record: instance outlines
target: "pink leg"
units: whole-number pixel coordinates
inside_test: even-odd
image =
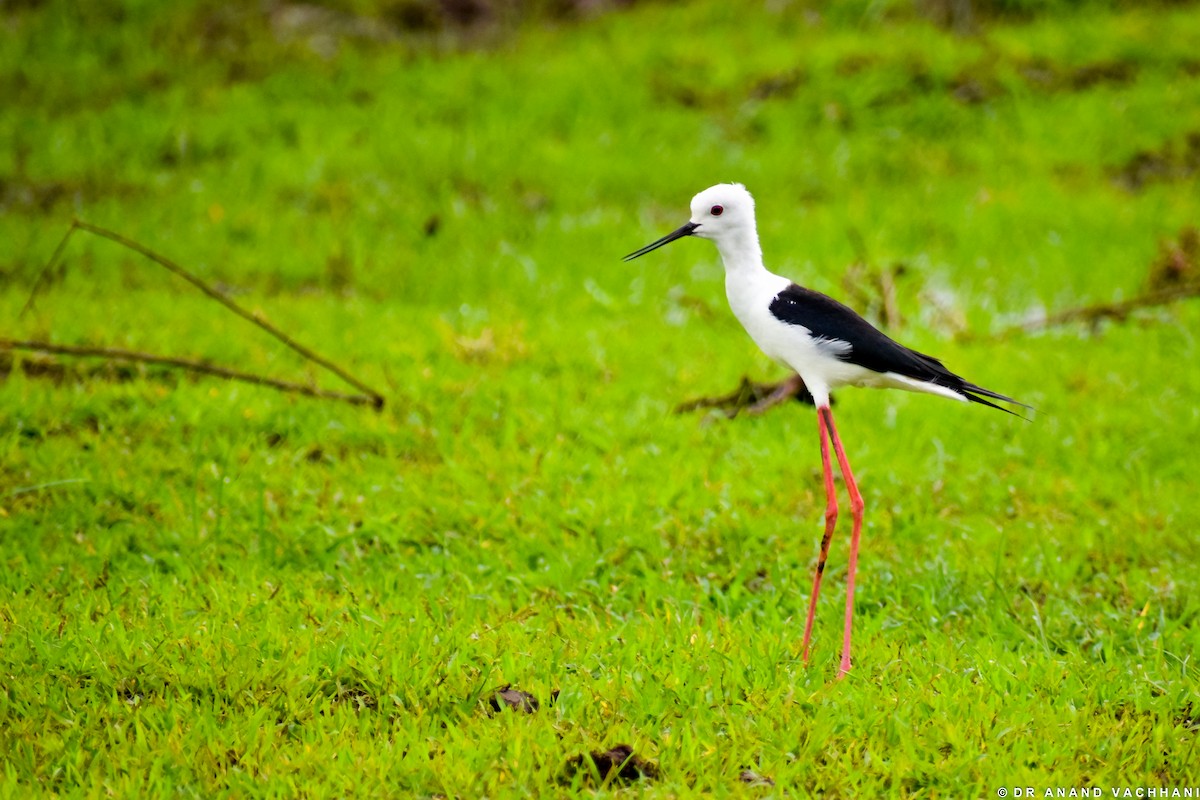
[[[827,415],[830,436],[850,499],[853,523],[851,537],[847,579],[847,601],[845,619],[844,640],[839,677],[844,677],[850,670],[851,633],[853,616],[855,581],[860,536],[863,517],[864,503],[855,481],[847,458],[836,429],[830,408],[819,409],[819,413]]]
[[[812,593],[807,614],[803,642],[803,661],[807,664],[809,656],[809,647],[818,595],[831,541],[838,515],[838,508],[828,440],[828,433],[825,412],[829,410],[827,406],[818,410],[818,419],[824,481],[827,500],[824,535],[821,541],[820,554],[814,577]]]

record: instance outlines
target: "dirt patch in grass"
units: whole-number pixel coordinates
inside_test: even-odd
[[[1148,291],[1162,290],[1191,285],[1200,285],[1200,229],[1195,226],[1187,226],[1180,231],[1177,240],[1162,240],[1159,244],[1159,253],[1152,265],[1148,274],[1146,287]]]
[[[798,67],[787,71],[764,76],[756,81],[750,88],[750,96],[756,99],[763,100],[774,98],[788,98],[795,94],[796,90],[809,79],[807,74]]]
[[[377,695],[359,681],[355,680],[347,681],[338,680],[326,686],[326,693],[334,706],[343,705],[358,711],[376,711],[379,707],[379,700]]]
[[[8,352],[0,352],[0,379],[5,379],[18,369],[25,377],[50,381],[56,384],[71,383],[82,383],[96,381],[122,383],[150,378],[161,381],[172,387],[178,384],[178,375],[168,370],[150,370],[134,365],[106,362],[90,366],[67,364],[56,360],[26,356],[16,359]]]
[[[619,780],[629,782],[645,779],[655,779],[660,774],[657,765],[644,759],[636,754],[630,745],[620,744],[606,751],[576,756],[567,762],[566,776],[569,780],[582,770],[587,775],[591,774],[585,759],[590,759],[601,781]]]
[[[1140,150],[1114,171],[1113,179],[1118,185],[1132,192],[1137,192],[1154,183],[1186,180],[1200,173],[1200,129],[1186,134],[1180,142],[1168,141],[1154,149]]]
[[[949,79],[932,75],[924,65],[913,65],[907,86],[878,101],[877,105],[906,100],[914,96],[943,92],[964,105],[980,104],[1011,94],[1015,77],[1032,91],[1045,94],[1079,92],[1106,86],[1121,86],[1131,83],[1137,76],[1140,65],[1133,61],[1112,59],[1096,61],[1076,66],[1066,66],[1041,58],[1022,60],[999,57],[989,57],[962,69]]]
[[[1195,708],[1190,701],[1185,706],[1178,711],[1174,719],[1175,723],[1194,733],[1200,732],[1200,709]]]
[[[48,214],[61,206],[90,204],[105,198],[133,199],[145,195],[143,187],[129,182],[116,180],[97,181],[87,180],[36,180],[18,177],[0,178],[0,212],[8,211],[33,212]]]
[[[504,708],[523,713],[532,714],[539,710],[540,704],[537,698],[531,694],[516,689],[509,683],[492,692],[488,702],[492,712],[499,712]]]
[[[765,787],[775,787],[775,782],[771,777],[762,775],[750,769],[745,769],[739,776],[739,781],[750,786]]]

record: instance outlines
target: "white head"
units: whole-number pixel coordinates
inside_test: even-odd
[[[692,235],[716,241],[731,232],[742,232],[755,229],[754,199],[742,184],[718,184],[702,191],[692,198],[690,223],[697,225]]]
[[[691,201],[691,217],[688,223],[664,237],[626,256],[624,260],[631,260],[685,236],[693,236],[713,240],[725,255],[726,250],[750,248],[756,251],[758,246],[753,198],[742,184],[717,184],[695,195]]]

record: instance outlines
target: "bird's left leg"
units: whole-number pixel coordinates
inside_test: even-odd
[[[825,407],[818,410],[819,414],[825,415],[831,441],[849,494],[852,514],[852,527],[847,578],[847,599],[845,619],[844,640],[839,677],[844,677],[850,670],[851,633],[853,617],[855,582],[859,545],[864,509],[864,504],[836,428],[830,408]]]
[[[825,412],[829,407],[818,408],[818,425],[824,484],[827,500],[824,533],[821,542],[819,559],[814,573],[813,586],[807,614],[802,647],[803,661],[807,665],[816,605],[830,545],[838,517],[838,507],[829,444],[829,432]]]

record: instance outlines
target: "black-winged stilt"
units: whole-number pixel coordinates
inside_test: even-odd
[[[816,404],[827,506],[825,524],[803,638],[803,660],[807,663],[816,602],[838,511],[829,446],[831,442],[850,498],[853,519],[848,567],[844,638],[839,677],[849,672],[855,580],[864,504],[834,423],[830,402],[830,391],[843,386],[891,388],[922,392],[1011,412],[991,400],[1029,408],[1018,401],[969,382],[946,369],[940,361],[896,343],[842,303],[766,270],[756,229],[753,198],[741,184],[720,184],[700,192],[691,201],[691,219],[677,230],[625,257],[626,262],[685,236],[697,236],[715,241],[726,270],[726,294],[735,315],[764,354],[797,373],[785,387],[794,392],[796,376],[807,388]]]

